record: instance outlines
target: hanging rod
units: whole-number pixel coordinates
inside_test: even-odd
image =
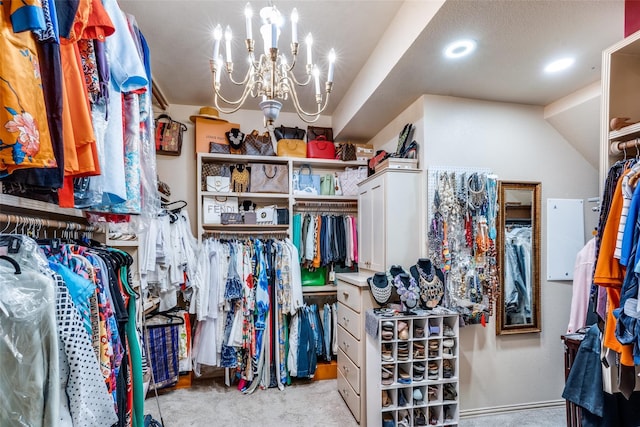
[[[248,237],[254,237],[259,238],[264,237],[277,238],[279,239],[288,237],[288,233],[280,231],[276,232],[266,232],[244,231],[208,231],[203,233],[204,237],[224,238],[231,239],[236,238],[240,239]]]
[[[611,155],[617,155],[624,154],[625,150],[633,148],[638,149],[640,146],[640,138],[634,138],[636,139],[626,141],[616,142],[611,143],[610,146],[609,151]]]
[[[103,226],[99,226],[87,225],[75,222],[53,220],[41,218],[9,214],[0,214],[0,223],[6,223],[7,227],[5,228],[9,228],[11,224],[37,227],[42,228],[52,228],[73,231],[94,232],[105,233]]]
[[[313,201],[297,200],[295,204],[305,206],[323,206],[321,207],[339,206],[337,207],[343,206],[352,205],[357,207],[357,200],[349,200],[336,202],[318,201]]]

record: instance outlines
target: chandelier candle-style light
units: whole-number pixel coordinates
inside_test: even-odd
[[[329,66],[324,90],[325,94],[321,92],[319,68],[313,62],[312,48],[314,41],[310,32],[305,39],[306,47],[306,75],[299,81],[293,72],[298,56],[298,13],[295,7],[291,14],[291,61],[287,60],[287,56],[278,49],[278,41],[285,19],[273,4],[260,10],[262,24],[259,31],[263,41],[264,51],[256,59],[255,42],[252,35],[252,19],[253,13],[249,2],[245,8],[246,36],[245,42],[248,55],[249,67],[243,81],[236,81],[233,77],[234,65],[231,51],[232,31],[228,25],[223,33],[220,23],[214,28],[214,44],[211,68],[213,75],[214,100],[216,108],[224,113],[234,113],[242,107],[249,95],[255,98],[261,98],[259,105],[263,112],[267,126],[272,125],[277,118],[282,106],[281,100],[291,99],[299,117],[307,123],[314,123],[326,108],[332,88],[336,55],[334,49],[329,50]],[[313,79],[315,86],[315,103],[318,109],[309,112],[302,108],[295,86],[308,86]],[[242,95],[236,100],[229,100],[220,94],[221,76],[225,70],[232,84],[243,86]],[[220,51],[220,45],[224,35],[226,57],[224,61]]]

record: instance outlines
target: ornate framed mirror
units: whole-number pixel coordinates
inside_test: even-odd
[[[496,245],[500,270],[500,292],[497,304],[496,333],[500,335],[541,332],[540,309],[540,213],[541,182],[519,182],[499,181],[498,239]]]

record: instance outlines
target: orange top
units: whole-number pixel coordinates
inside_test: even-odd
[[[596,265],[594,276],[594,283],[600,286],[621,288],[625,274],[625,269],[614,256],[617,238],[618,227],[619,225],[623,202],[622,191],[622,179],[617,180],[608,217],[603,232],[600,245],[600,249]],[[625,170],[621,177],[625,175],[628,170]]]
[[[622,345],[617,339],[615,335],[615,331],[617,320],[613,314],[613,310],[619,307],[620,303],[620,289],[610,287],[606,289],[608,301],[607,306],[607,312],[605,324],[605,329],[603,335],[603,346],[621,354],[620,363],[627,366],[634,366],[633,349],[633,345]]]

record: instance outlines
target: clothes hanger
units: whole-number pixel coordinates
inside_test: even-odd
[[[6,255],[0,255],[0,259],[7,261],[14,267],[15,271],[15,273],[13,274],[17,275],[21,274],[21,270],[20,266],[17,261],[16,261],[12,258]]]

